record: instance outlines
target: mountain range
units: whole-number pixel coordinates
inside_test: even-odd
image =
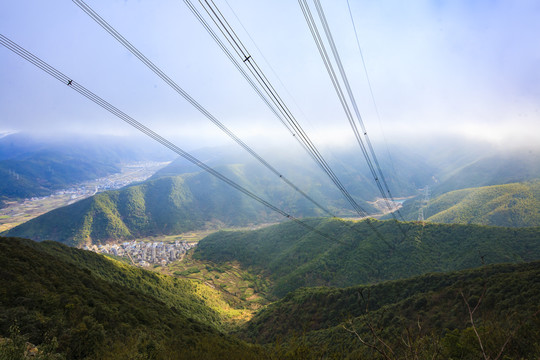
[[[243,187],[299,218],[300,222],[288,221],[181,158],[176,160],[148,180],[113,191],[107,191],[50,212],[9,230],[0,241],[0,359],[23,359],[33,344],[40,359],[180,359],[184,358],[285,359],[413,359],[540,358],[540,215],[540,168],[537,151],[495,152],[478,144],[455,144],[452,150],[446,142],[425,152],[420,146],[393,151],[395,158],[382,160],[383,169],[394,169],[386,179],[396,197],[407,198],[396,217],[409,221],[359,219],[331,183],[307,159],[280,154],[264,154],[289,179],[338,216],[330,216],[284,184],[279,177],[230,148],[195,150],[197,157]],[[87,147],[88,164],[81,146],[58,150],[36,146],[13,145],[0,154],[0,169],[5,165],[10,177],[16,172],[21,180],[26,165],[30,174],[17,183],[28,193],[46,192],[90,176],[113,171],[123,159],[138,158],[109,148]],[[136,268],[115,259],[64,245],[100,244],[157,235],[179,234],[187,231],[275,223],[255,230],[219,230],[205,237],[183,259],[191,264],[184,272],[155,264],[153,271]],[[372,215],[379,215],[377,187],[357,153],[335,151],[328,156],[340,178],[357,201]],[[238,294],[219,279],[226,277],[251,289]],[[421,189],[429,186],[431,197],[427,202]],[[0,149],[6,149],[8,136],[0,139]],[[426,221],[415,221],[421,208]],[[195,281],[192,275],[204,269],[204,274]]]
[[[121,163],[148,160],[163,160],[172,157],[161,150],[154,150],[148,146],[146,151],[141,150],[140,143],[135,144],[128,139],[120,139],[116,137],[96,137],[70,136],[47,138],[25,133],[15,133],[0,137],[0,200],[19,199],[49,195],[56,190],[63,189],[83,181],[102,177],[119,172]]]
[[[6,233],[11,236],[18,236],[39,240],[49,239],[75,245],[92,242],[96,243],[163,234],[168,235],[197,229],[247,225],[282,221],[282,217],[270,211],[182,158],[157,172],[148,182],[116,191],[101,193],[65,208],[58,209],[22,224]],[[395,176],[388,177],[388,183],[398,188],[393,196],[417,196],[405,202],[400,214],[405,220],[417,220],[419,207],[423,206],[416,190],[426,184],[431,184],[432,197],[445,194],[443,198],[431,201],[423,216],[429,221],[451,223],[471,223],[501,226],[538,226],[538,182],[523,183],[512,186],[507,184],[499,189],[487,188],[464,190],[460,193],[446,193],[445,190],[479,182],[476,175],[491,164],[503,164],[483,178],[483,183],[504,183],[512,179],[526,181],[540,176],[540,168],[535,165],[536,151],[486,156],[467,154],[454,161],[443,171],[435,165],[440,157],[433,155],[423,161],[400,160],[400,166],[394,166]],[[209,148],[194,152],[198,157],[233,181],[285,211],[297,217],[334,215],[342,217],[358,216],[339,192],[317,168],[305,159],[274,155],[272,159],[289,179],[319,204],[324,204],[322,209],[291,189],[278,177],[248,157],[230,148]],[[336,172],[361,207],[371,215],[380,212],[375,207],[377,190],[367,168],[360,166],[352,153],[332,153],[341,160],[335,163]],[[513,163],[512,176],[503,171],[504,164]],[[411,152],[397,152],[404,158],[411,159]],[[384,162],[385,167],[390,167],[392,162]]]

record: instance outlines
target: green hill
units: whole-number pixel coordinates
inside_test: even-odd
[[[471,359],[484,358],[474,331],[478,331],[487,355],[493,358],[501,351],[506,358],[534,359],[540,356],[540,262],[495,265],[449,273],[431,273],[407,279],[341,288],[329,287],[299,288],[264,308],[251,320],[232,334],[225,334],[225,316],[213,290],[199,283],[169,277],[126,265],[100,255],[48,241],[40,243],[16,238],[0,238],[0,359],[19,344],[21,354],[26,341],[36,345],[47,359],[266,359],[408,359],[412,358],[447,359]],[[366,242],[360,252],[347,244],[335,243],[346,248],[334,262],[332,272],[356,279],[351,269],[364,267],[381,275],[391,269],[398,279],[418,270],[403,271],[422,260],[427,262],[421,266],[425,271],[433,257],[442,268],[453,262],[460,266],[491,261],[499,251],[528,260],[538,253],[538,229],[511,229],[453,225],[427,225],[409,229],[409,234],[417,230],[414,246],[403,246],[408,240],[392,244],[390,234],[396,231],[394,222],[375,222],[376,226],[389,242],[384,253],[376,253],[377,244],[370,243],[367,226],[359,221],[353,230],[337,221],[314,219],[310,222],[320,230],[341,229],[341,241]],[[253,246],[235,246],[223,250],[224,257],[238,256],[245,247],[255,268],[261,269],[266,253],[277,247],[272,256],[288,253],[288,262],[311,258],[317,252],[316,260],[330,265],[329,256],[321,254],[326,245],[310,240],[307,232],[292,222],[274,226],[276,237],[260,242],[252,238]],[[301,267],[301,277],[315,279],[321,275],[320,267]],[[301,236],[303,246],[286,249],[285,243]],[[473,315],[473,329],[464,299],[473,307],[480,303]],[[362,252],[369,265],[351,264]],[[482,244],[483,259],[475,259],[478,244]],[[262,237],[269,236],[263,230],[250,232]],[[367,232],[357,238],[348,232],[359,235],[357,230]],[[293,265],[283,271],[298,272]],[[390,355],[385,357],[377,352],[383,349]],[[490,230],[509,231],[502,235]],[[290,231],[292,236],[278,241]],[[274,282],[285,273],[279,271]],[[407,252],[410,261],[400,252]],[[245,266],[247,258],[239,262]],[[452,247],[462,250],[451,252]],[[359,338],[370,346],[363,345]]]
[[[329,234],[335,241],[330,241],[292,222],[285,223],[254,231],[223,231],[212,234],[199,242],[194,257],[219,263],[237,261],[243,266],[270,277],[275,282],[271,291],[274,296],[280,297],[295,289],[305,286],[349,286],[359,284],[374,283],[386,280],[405,278],[435,271],[440,272],[477,267],[483,263],[521,262],[540,259],[540,228],[504,228],[468,225],[402,223],[401,228],[406,231],[406,237],[401,233],[396,221],[371,221],[385,240],[378,237],[365,221],[349,223],[328,219],[311,219],[309,224],[325,234]]]
[[[104,192],[65,207],[54,210],[10,230],[7,235],[30,238],[36,240],[54,240],[73,245],[79,245],[90,241],[99,243],[110,240],[125,239],[162,234],[175,234],[196,229],[204,228],[207,222],[220,222],[230,225],[245,225],[251,222],[259,221],[266,216],[265,210],[228,186],[203,173],[191,176],[163,178],[115,191]]]
[[[262,357],[261,349],[246,344],[219,331],[219,317],[205,303],[208,294],[199,294],[199,285],[187,281],[165,277],[136,268],[125,266],[99,255],[50,242],[39,243],[13,238],[0,238],[0,335],[4,337],[14,337],[13,326],[31,343],[64,355],[69,359],[182,359],[205,358],[211,359],[236,358],[257,359]]]
[[[540,354],[540,262],[521,264],[492,265],[477,269],[443,274],[430,274],[405,280],[391,281],[369,286],[358,286],[340,289],[323,287],[298,289],[260,311],[240,332],[245,338],[262,343],[270,343],[281,339],[289,352],[310,354],[304,358],[381,359],[474,359],[485,358],[473,329],[465,301],[473,308],[481,301],[473,316],[486,355],[493,360],[501,351],[506,359],[536,359]]]
[[[39,241],[46,240],[53,240],[72,245],[79,245],[89,242],[99,243],[111,240],[126,239],[165,234],[175,234],[211,226],[245,226],[256,223],[282,221],[283,217],[269,210],[206,172],[198,172],[171,177],[162,177],[115,191],[104,192],[65,207],[54,210],[9,230],[4,235],[28,238]],[[228,165],[217,169],[222,173],[241,185],[280,207],[298,216],[321,216],[321,210],[316,207],[277,179],[271,180],[268,176],[255,172],[253,168],[243,165]]]
[[[508,184],[458,190],[449,192],[431,199],[423,210],[425,219],[430,222],[443,223],[478,224],[485,225],[515,227],[540,226],[540,180],[529,182]],[[416,220],[421,203],[417,200],[406,202],[401,212],[406,220]]]

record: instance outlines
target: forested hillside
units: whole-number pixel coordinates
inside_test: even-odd
[[[78,245],[88,242],[100,243],[110,240],[126,239],[159,234],[175,234],[196,229],[204,228],[207,222],[220,222],[230,225],[246,225],[253,221],[261,220],[266,214],[257,203],[250,202],[246,197],[206,174],[200,174],[199,176],[162,178],[149,182],[115,191],[104,192],[65,207],[54,210],[10,230],[8,235],[26,237],[35,240],[54,240],[73,245]]]
[[[254,231],[221,231],[210,235],[200,242],[193,256],[218,263],[237,261],[243,266],[267,275],[275,282],[271,291],[274,296],[280,297],[295,289],[305,286],[349,286],[359,284],[374,283],[386,280],[405,278],[435,271],[440,272],[477,267],[484,263],[520,262],[540,259],[540,228],[527,228],[519,229],[466,225],[399,223],[392,221],[371,221],[372,227],[367,221],[349,222],[327,219],[312,219],[307,223],[331,237],[331,241],[292,222],[285,223]]]
[[[235,358],[258,359],[263,356],[262,350],[225,335],[219,328],[219,315],[206,304],[209,290],[200,292],[201,285],[162,276],[115,262],[95,254],[52,243],[33,244],[27,240],[0,237],[0,332],[1,336],[17,338],[18,334],[45,351],[65,355],[67,359],[190,359],[199,358],[212,359]]]
[[[54,240],[73,245],[79,245],[86,242],[102,242],[163,234],[176,234],[197,229],[220,226],[245,226],[250,224],[282,221],[283,217],[237,191],[227,184],[207,173],[201,171],[172,177],[161,177],[133,186],[114,191],[104,192],[71,205],[57,209],[11,229],[6,235],[23,237],[38,240]],[[216,168],[224,175],[283,209],[298,216],[323,216],[322,210],[275,178],[255,172],[252,167],[241,165],[228,165]],[[344,200],[336,200],[335,190],[327,192],[318,182],[305,182],[304,188],[313,192],[313,197],[320,198],[335,204],[332,209],[352,215],[352,211],[340,209]],[[366,210],[373,212],[377,211],[365,202],[359,201]]]
[[[304,352],[311,353],[312,358],[373,359],[470,359],[493,358],[500,354],[509,359],[536,359],[540,354],[540,262],[486,266],[478,269],[444,274],[430,274],[406,280],[391,281],[369,286],[358,286],[340,289],[320,287],[298,289],[261,311],[240,332],[245,338],[264,343],[286,339],[298,353]],[[468,312],[467,304],[472,308]],[[475,326],[471,322],[471,315]]]
[[[540,262],[494,265],[451,273],[432,273],[408,279],[342,288],[315,287],[298,289],[260,311],[254,318],[231,334],[224,333],[229,327],[223,327],[225,302],[221,302],[218,292],[200,283],[177,279],[128,266],[100,255],[51,242],[38,243],[18,238],[0,238],[0,319],[0,355],[19,360],[27,348],[26,341],[37,346],[37,353],[41,359],[262,359],[353,359],[357,358],[382,359],[407,359],[414,356],[433,359],[474,359],[495,356],[500,353],[508,358],[537,358],[540,354],[540,294]],[[483,345],[482,353],[475,328]],[[473,326],[467,304],[471,307]]]
[[[540,180],[535,181],[464,189],[449,192],[433,198],[425,205],[420,198],[406,202],[400,211],[407,220],[415,220],[418,216],[419,208],[423,207],[424,218],[429,222],[444,223],[476,224],[496,226],[517,227],[540,226]]]

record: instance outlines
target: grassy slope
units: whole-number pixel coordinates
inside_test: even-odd
[[[68,359],[75,358],[133,358],[135,353],[146,358],[223,358],[230,355],[248,358],[261,358],[261,350],[222,334],[216,325],[219,321],[217,314],[206,306],[197,286],[188,281],[177,280],[120,264],[98,255],[52,243],[33,243],[27,240],[0,237],[0,334],[7,337],[10,325],[17,324],[23,333],[28,335],[31,342],[38,345],[54,337],[58,340],[58,352],[66,354]]]
[[[219,263],[234,261],[267,275],[274,281],[273,294],[279,297],[301,286],[346,286],[409,277],[435,271],[449,271],[480,266],[481,262],[492,263],[529,261],[540,259],[540,228],[511,229],[469,225],[456,225],[404,223],[401,228],[407,231],[406,237],[402,234],[394,221],[372,222],[386,241],[381,240],[365,222],[356,222],[350,226],[336,220],[311,219],[310,224],[325,233],[330,234],[337,242],[330,242],[292,222],[281,224],[255,231],[218,232],[210,235],[200,242],[193,256]]]
[[[496,226],[519,227],[540,226],[540,181],[537,181],[490,186],[452,191],[433,198],[424,209],[424,216],[427,221],[439,223],[456,223],[465,224],[469,223]],[[417,218],[420,205],[419,201],[409,201],[401,211],[406,219],[413,220]]]

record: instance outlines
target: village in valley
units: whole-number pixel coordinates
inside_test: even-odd
[[[185,241],[177,241],[171,243],[163,242],[154,242],[132,241],[125,242],[118,244],[92,245],[89,246],[85,245],[82,249],[93,251],[97,253],[105,254],[128,258],[134,266],[147,267],[154,265],[159,265],[164,266],[171,262],[182,259],[185,253],[196,245],[196,243],[189,243]]]

